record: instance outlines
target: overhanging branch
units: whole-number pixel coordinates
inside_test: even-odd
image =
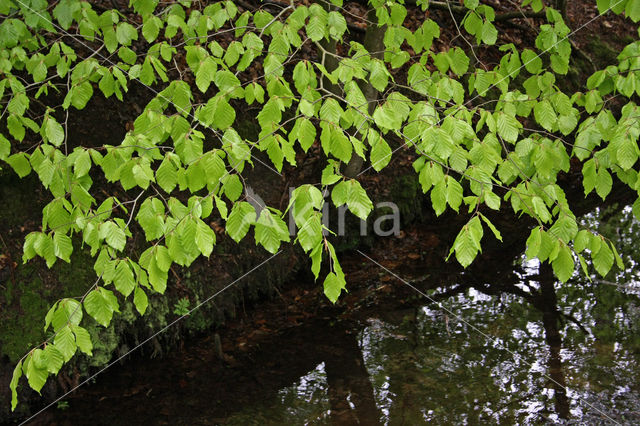
[[[497,22],[523,18],[542,18],[546,16],[545,12],[521,11],[516,11],[512,12],[508,12],[496,15],[494,22]],[[466,14],[469,9],[459,5],[444,1],[429,1],[429,8],[432,9],[451,11],[456,14]],[[416,5],[416,0],[407,0],[408,4]]]

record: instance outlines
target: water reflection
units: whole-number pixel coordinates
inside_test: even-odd
[[[638,321],[637,296],[619,293],[616,287],[573,283],[568,286],[556,286],[549,271],[541,270],[535,290],[526,296],[501,291],[492,295],[489,287],[469,288],[444,303],[451,315],[429,305],[398,312],[388,312],[378,318],[371,318],[357,336],[357,348],[343,347],[345,356],[326,360],[292,386],[280,390],[278,402],[259,405],[250,410],[254,420],[257,411],[274,423],[301,424],[421,424],[432,422],[443,424],[510,423],[529,424],[550,423],[608,423],[639,424],[640,416]],[[229,424],[248,424],[248,411],[229,417]],[[358,362],[359,355],[363,358],[364,374]],[[492,337],[488,339],[470,326]]]
[[[568,419],[636,423],[640,420],[638,374],[639,348],[636,337],[624,325],[639,323],[621,310],[601,309],[611,303],[611,288],[589,287],[578,285],[555,287],[549,271],[541,271],[539,290],[524,297],[503,292],[489,297],[472,288],[450,300],[445,308],[464,319],[464,323],[427,306],[397,323],[375,321],[362,332],[362,347],[366,364],[374,386],[377,404],[381,407],[385,424],[413,424],[429,421],[444,423],[538,423],[542,421],[564,422]],[[572,312],[574,301],[588,308],[581,311],[581,324]],[[637,313],[635,295],[623,299]],[[488,339],[473,329],[470,324],[492,338]],[[608,333],[604,326],[605,318],[611,328]],[[608,338],[597,337],[604,333]]]
[[[363,353],[353,329],[342,323],[330,324],[315,324],[315,328],[305,330],[305,341],[299,343],[315,347],[315,358],[322,361],[311,371],[291,385],[279,390],[276,397],[261,401],[229,417],[224,423],[238,425],[269,423],[274,424],[327,424],[354,425],[359,424],[374,425],[379,424],[381,416],[374,397],[374,391],[363,357]]]
[[[339,381],[324,381],[317,399],[306,398],[305,405],[323,407],[325,416],[305,417],[306,421],[313,423],[331,420],[336,424],[372,424],[375,420],[382,424],[463,423],[607,423],[640,424],[640,311],[636,243],[640,228],[626,210],[602,220],[606,212],[598,212],[585,218],[585,223],[620,244],[627,269],[612,273],[605,281],[593,275],[592,282],[577,275],[566,285],[555,283],[551,269],[533,262],[524,264],[498,283],[472,279],[444,302],[446,312],[430,304],[399,312],[381,312],[379,317],[370,318],[358,335],[358,347],[352,351],[361,353],[374,400],[353,404],[354,395],[368,395],[362,372],[350,375],[343,370],[335,374]],[[300,402],[283,401],[283,407],[271,406],[262,409],[277,411],[289,409]],[[309,394],[304,392],[296,394],[297,384],[284,391],[295,399]],[[355,372],[360,367],[353,363],[347,370]],[[446,290],[435,289],[433,297]],[[366,416],[370,413],[377,413],[378,419]]]
[[[164,407],[164,412],[142,413],[136,417],[160,424],[199,424],[264,425],[268,424],[409,425],[431,422],[439,424],[532,424],[549,423],[572,424],[640,424],[640,294],[637,241],[640,229],[627,210],[616,215],[601,211],[585,218],[585,222],[617,242],[629,268],[612,273],[604,280],[575,277],[563,286],[554,281],[551,270],[532,261],[504,271],[497,268],[485,276],[466,274],[458,285],[429,290],[429,296],[443,303],[445,310],[423,299],[399,309],[381,307],[356,321],[336,321],[333,317],[315,319],[275,336],[239,368],[209,373],[210,360],[189,360],[189,372],[172,370],[167,382],[175,384],[176,378],[192,375],[176,396],[173,386],[164,392],[154,389],[150,402]],[[73,420],[73,407],[82,403],[73,400],[68,415]],[[126,409],[135,409],[142,404],[138,400]],[[109,409],[101,403],[92,410]],[[108,412],[100,418],[111,421]],[[190,410],[181,409],[187,400]],[[201,390],[209,386],[207,396]]]
[[[331,409],[329,401],[327,378],[324,362],[320,362],[316,368],[301,378],[293,385],[280,390],[273,404],[258,404],[230,417],[225,423],[231,425],[266,424],[264,423],[298,424],[302,423],[321,424],[327,423]]]

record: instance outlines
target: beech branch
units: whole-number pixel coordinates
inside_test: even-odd
[[[545,12],[521,11],[514,11],[512,12],[506,12],[495,16],[494,22],[506,21],[514,19],[525,18],[542,18],[546,16]],[[445,1],[429,1],[429,8],[432,9],[450,11],[457,14],[466,14],[470,10],[462,6]],[[408,4],[416,5],[416,0],[407,0]]]

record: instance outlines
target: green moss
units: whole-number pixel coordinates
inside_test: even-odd
[[[50,304],[40,295],[44,284],[38,275],[35,267],[31,265],[20,266],[15,272],[16,282],[6,288],[7,296],[4,300],[11,300],[18,303],[7,304],[1,316],[4,326],[0,328],[0,341],[1,355],[7,355],[12,362],[16,361],[34,345],[43,341],[45,337],[43,329],[43,320]]]
[[[598,37],[594,36],[589,42],[585,53],[591,57],[591,58],[598,67],[603,68],[611,64],[616,64],[618,52]]]
[[[209,315],[205,315],[205,311],[199,309],[192,313],[191,313],[187,319],[186,324],[187,329],[192,333],[199,333],[203,332],[211,327],[212,323],[213,317]],[[200,298],[197,294],[192,302],[192,306],[198,306],[201,302]]]
[[[218,309],[212,304],[205,305],[191,313],[186,319],[183,324],[185,331],[191,335],[200,333],[221,323],[221,319],[214,311]],[[200,304],[202,300],[210,295],[206,293],[211,290],[210,284],[203,280],[196,274],[192,274],[190,270],[186,269],[183,272],[183,283],[188,293],[187,299],[189,300],[191,309]],[[179,298],[177,296],[171,303],[171,310],[166,314],[173,314],[173,307]]]
[[[105,328],[95,323],[86,327],[90,334],[93,344],[92,357],[85,357],[85,360],[80,362],[81,366],[86,368],[80,368],[81,373],[90,366],[95,367],[99,367],[108,363],[111,359],[120,342],[120,337],[117,333],[115,327],[109,327]]]
[[[93,268],[95,259],[91,257],[89,251],[79,247],[79,244],[74,244],[74,252],[69,263],[59,260],[56,263],[54,270],[59,284],[64,295],[73,297],[83,295],[87,290],[96,280],[96,274]]]
[[[566,91],[575,91],[584,90],[580,82],[585,80],[597,69],[604,69],[609,65],[618,63],[617,58],[618,52],[608,44],[597,36],[592,36],[587,45],[578,52],[574,50],[571,57],[571,64],[566,78],[559,80],[560,88]]]
[[[4,305],[0,319],[5,326],[0,329],[0,356],[7,355],[11,361],[16,361],[30,349],[45,340],[46,336],[43,330],[45,315],[52,304],[61,297],[75,297],[83,295],[95,280],[95,274],[92,268],[93,263],[89,255],[84,250],[76,249],[69,264],[59,260],[51,269],[47,269],[42,262],[35,260],[17,266],[13,274],[13,278],[6,282],[6,289],[0,298]]]
[[[421,214],[420,205],[420,201],[419,184],[417,175],[413,174],[401,175],[393,184],[391,191],[393,202],[399,207],[402,222],[406,224],[411,222],[418,218]]]

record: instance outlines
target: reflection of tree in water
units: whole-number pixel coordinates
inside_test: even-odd
[[[560,353],[563,344],[561,334],[559,328],[561,317],[558,307],[557,297],[554,286],[555,282],[553,272],[548,264],[540,266],[540,292],[533,300],[532,304],[542,313],[542,321],[545,332],[545,339],[549,349],[549,355],[547,364],[549,376],[552,381],[552,386],[554,390],[555,406],[555,411],[560,418],[567,419],[569,416],[569,402],[567,398],[565,376]]]
[[[390,424],[415,424],[428,420],[446,423],[466,421],[473,423],[491,421],[515,422],[525,420],[529,411],[519,412],[520,401],[535,398],[535,383],[539,382],[540,372],[532,372],[507,352],[489,342],[475,331],[451,317],[447,317],[438,310],[425,307],[415,316],[407,316],[403,322],[395,326],[387,322],[376,322],[364,332],[362,339],[365,358],[375,387],[379,405]],[[505,309],[504,302],[516,302],[514,297],[503,298],[503,302],[472,292],[472,297],[459,296],[451,303],[446,303],[449,308],[485,333],[497,337],[502,344],[513,350],[520,344],[536,347],[530,340],[541,337],[534,329],[534,336],[522,336],[510,333],[519,320],[524,320],[522,329],[526,330],[527,318],[520,315],[511,316]],[[537,354],[530,351],[523,355],[526,362],[534,363]]]
[[[429,305],[416,314],[405,315],[404,321],[375,321],[363,333],[361,340],[366,363],[373,381],[378,405],[382,409],[385,422],[392,424],[409,424],[430,420],[441,422],[506,422],[531,423],[572,418],[579,421],[602,422],[609,416],[617,421],[636,423],[640,420],[640,389],[638,377],[640,361],[640,313],[637,292],[629,289],[638,280],[640,255],[636,250],[640,227],[627,210],[596,228],[620,247],[629,269],[610,274],[607,279],[590,282],[577,276],[567,285],[556,284],[549,267],[512,268],[508,266],[497,268],[485,275],[473,272],[465,274],[467,284],[476,287],[443,303],[457,315],[497,341],[487,339],[465,324]],[[513,356],[504,347],[518,355]]]
[[[611,271],[604,280],[592,273],[593,283],[582,279],[574,286],[559,290],[559,297],[563,305],[572,306],[577,315],[584,315],[583,324],[590,330],[588,335],[579,335],[574,328],[567,329],[567,338],[574,340],[582,339],[583,344],[575,346],[572,359],[576,364],[585,365],[578,372],[577,380],[589,384],[593,390],[591,395],[583,393],[583,397],[587,398],[595,404],[603,403],[637,421],[640,417],[638,362],[640,355],[640,270],[640,254],[638,242],[640,235],[640,224],[634,217],[630,208],[620,209],[615,205],[607,209],[598,210],[582,219],[585,223],[606,237],[611,239],[624,259],[625,269]]]
[[[337,331],[347,337],[342,340],[343,345],[334,349],[340,356],[329,355],[326,362],[326,367],[329,397],[331,404],[331,420],[337,424],[360,424],[373,425],[378,424],[380,416],[376,407],[373,390],[355,334],[351,330],[343,329]]]
[[[548,266],[531,263],[515,268],[505,256],[504,264],[484,265],[463,275],[460,285],[433,290],[430,295],[441,301],[455,315],[450,315],[432,304],[400,311],[377,311],[359,335],[359,347],[353,338],[355,329],[342,325],[332,328],[332,337],[323,335],[315,342],[318,358],[323,360],[325,420],[337,424],[420,424],[430,420],[440,423],[536,423],[554,421],[602,422],[606,419],[599,410],[617,421],[636,423],[640,420],[638,375],[640,360],[638,297],[632,292],[618,286],[631,284],[639,272],[635,268],[611,274],[606,280],[590,282],[577,276],[567,285],[557,284]],[[621,218],[612,218],[619,226],[600,227],[599,231],[623,246],[638,234],[637,223],[619,222]],[[630,266],[635,257],[640,255],[626,246],[622,252]],[[472,328],[470,324],[492,338],[488,339]],[[295,400],[295,390],[288,388]]]
[[[296,345],[286,342],[275,342],[267,347],[260,357],[260,362],[270,364],[270,358],[277,358],[286,355],[284,351],[273,350],[278,346],[282,347],[291,361],[291,368],[294,373],[285,376],[295,380],[295,371],[315,366],[315,368],[291,385],[279,390],[275,399],[268,388],[262,388],[262,395],[256,395],[255,405],[248,410],[242,410],[226,419],[228,424],[257,424],[261,423],[274,424],[319,424],[330,423],[342,425],[377,425],[381,416],[375,404],[373,388],[366,370],[357,338],[358,327],[354,324],[339,322],[322,321],[300,327],[295,331]],[[270,382],[266,377],[263,381]]]
[[[445,424],[478,423],[535,424],[558,421],[598,424],[605,420],[593,406],[622,423],[640,424],[640,317],[638,291],[627,288],[638,280],[640,254],[635,251],[640,233],[639,225],[627,215],[610,215],[606,224],[598,224],[599,216],[586,217],[600,232],[614,240],[631,268],[591,282],[577,276],[566,285],[556,284],[548,269],[532,262],[514,267],[508,256],[494,256],[490,262],[473,266],[459,277],[459,284],[426,291],[454,314],[416,297],[401,310],[381,305],[369,311],[370,319],[359,322],[335,321],[335,314],[308,319],[301,325],[285,329],[265,340],[238,368],[211,369],[211,357],[191,358],[186,372],[159,362],[149,375],[166,377],[166,383],[177,383],[186,376],[178,397],[173,386],[165,390],[165,397],[158,383],[148,399],[144,391],[122,400],[122,383],[117,386],[119,408],[132,411],[151,402],[164,409],[142,414],[152,424],[164,419],[162,411],[182,415],[171,424],[204,424],[214,422],[243,425],[300,424],[422,424],[428,421]],[[118,410],[98,415],[106,422],[117,423]],[[94,416],[100,405],[87,408]],[[82,401],[72,401],[70,415],[75,406]],[[145,362],[145,373],[152,363]],[[184,410],[186,400],[190,409]]]

